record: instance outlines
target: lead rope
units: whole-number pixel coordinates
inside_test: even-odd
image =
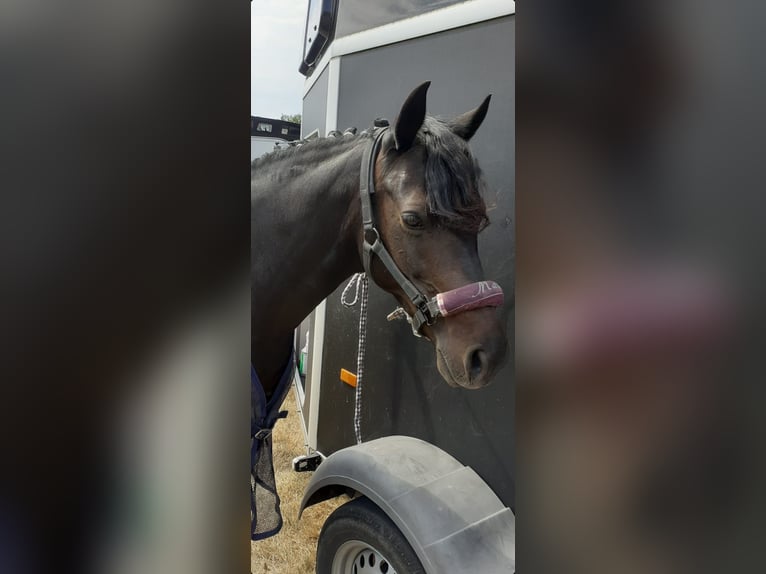
[[[357,362],[357,373],[355,395],[354,422],[354,431],[357,444],[362,444],[361,429],[361,409],[362,389],[366,340],[367,305],[368,299],[368,279],[366,273],[357,273],[352,277],[347,285],[344,289],[341,296],[341,302],[345,307],[350,308],[354,306],[360,299],[361,294]],[[353,301],[349,301],[347,296],[352,287],[356,287]]]

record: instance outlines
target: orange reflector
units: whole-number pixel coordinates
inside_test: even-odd
[[[357,376],[349,371],[345,369],[340,369],[340,380],[345,383],[352,387],[357,387]]]

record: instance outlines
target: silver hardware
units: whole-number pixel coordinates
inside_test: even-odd
[[[409,317],[405,310],[401,307],[397,307],[394,311],[387,315],[387,321],[391,321],[396,320],[405,319],[409,321]]]
[[[255,434],[253,438],[257,440],[264,440],[270,436],[272,432],[272,429],[261,429]]]

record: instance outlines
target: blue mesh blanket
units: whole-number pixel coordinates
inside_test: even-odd
[[[282,526],[282,518],[280,508],[280,500],[276,490],[272,454],[272,431],[278,419],[283,418],[288,412],[279,410],[290,389],[293,378],[294,366],[294,353],[292,353],[278,385],[268,403],[263,388],[254,369],[251,364],[251,540],[260,540],[277,534]]]

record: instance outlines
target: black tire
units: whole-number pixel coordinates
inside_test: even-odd
[[[316,574],[353,574],[356,570],[341,565],[349,563],[349,553],[358,556],[355,564],[367,557],[363,572],[370,572],[369,554],[375,558],[374,571],[383,574],[425,574],[425,571],[411,546],[401,532],[386,514],[366,497],[359,497],[337,508],[326,520],[320,533],[317,546]]]

